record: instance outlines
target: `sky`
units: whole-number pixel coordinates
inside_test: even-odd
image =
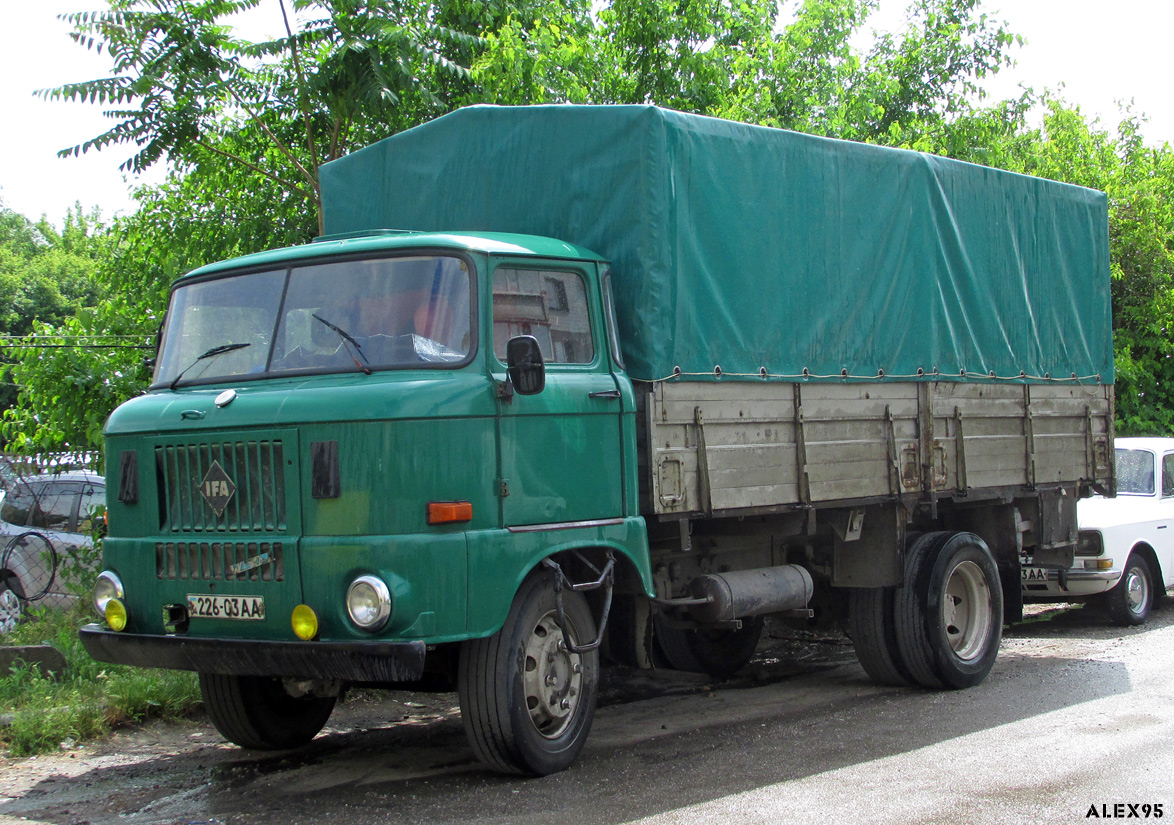
[[[60,14],[104,8],[100,0],[0,0],[5,25],[0,28],[0,105],[0,198],[7,207],[34,220],[43,215],[60,227],[67,210],[79,202],[86,211],[97,205],[106,217],[134,210],[129,190],[138,184],[160,182],[161,170],[139,180],[118,169],[132,153],[129,147],[116,145],[78,157],[60,158],[55,153],[103,133],[112,124],[97,105],[48,101],[33,96],[37,90],[107,75],[107,58],[74,43],[69,36],[70,26],[56,17]],[[986,87],[996,99],[1017,95],[1020,83],[1038,89],[1063,87],[1063,96],[1087,116],[1098,116],[1104,125],[1116,126],[1120,103],[1132,104],[1133,111],[1149,117],[1143,133],[1149,143],[1174,142],[1174,96],[1169,89],[1168,38],[1174,27],[1174,2],[1167,0],[991,0],[984,0],[984,8],[991,17],[1006,20],[1028,43],[1013,52],[1017,65],[999,73]],[[280,22],[277,0],[262,0],[249,25],[249,36],[276,35]],[[869,25],[882,30],[897,30],[903,18],[904,0],[883,0]]]

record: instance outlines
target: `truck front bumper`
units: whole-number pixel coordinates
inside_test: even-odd
[[[334,679],[359,683],[388,683],[417,681],[424,675],[425,644],[421,641],[355,643],[351,642],[284,642],[117,633],[92,623],[80,629],[79,636],[87,652],[97,661],[135,666],[184,670],[231,675],[290,677],[309,679]]]

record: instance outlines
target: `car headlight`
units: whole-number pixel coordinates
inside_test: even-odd
[[[1087,530],[1078,532],[1077,548],[1076,546],[1075,555],[1080,556],[1100,556],[1103,552],[1103,544],[1101,532],[1093,530]]]
[[[355,625],[366,631],[373,632],[386,625],[391,613],[391,597],[387,585],[378,577],[371,575],[364,575],[355,579],[348,589],[346,599],[348,614]]]
[[[93,605],[99,616],[105,617],[107,605],[113,599],[123,600],[125,594],[121,579],[111,571],[103,571],[98,577],[93,590]]]

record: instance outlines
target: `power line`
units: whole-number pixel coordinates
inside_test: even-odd
[[[99,344],[19,344],[0,341],[0,347],[5,347],[9,349],[60,349],[69,348],[89,350],[118,349],[152,350],[156,347],[152,345],[110,344],[103,345]]]

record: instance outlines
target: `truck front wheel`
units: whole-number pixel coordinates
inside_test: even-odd
[[[218,731],[228,740],[244,748],[263,750],[276,750],[296,747],[311,741],[326,723],[335,705],[336,697],[295,697],[286,692],[280,679],[263,677],[201,673],[199,677],[200,690],[208,716]]]
[[[979,536],[966,532],[935,532],[920,536],[907,550],[905,584],[894,593],[896,637],[902,660],[913,680],[925,687],[966,688],[980,683],[992,668],[1000,646],[1003,617],[1003,599],[997,568],[989,549]]]
[[[565,769],[574,761],[586,741],[595,711],[599,674],[599,650],[580,653],[570,652],[559,624],[554,578],[544,573],[529,578],[518,591],[502,629],[492,636],[463,643],[458,672],[458,689],[462,717],[468,739],[479,759],[496,770],[507,773],[546,775]],[[595,625],[586,600],[580,592],[562,592],[565,637],[573,647],[594,641]]]

